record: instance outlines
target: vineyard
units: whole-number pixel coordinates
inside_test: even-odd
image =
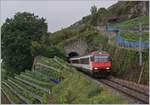
[[[9,97],[9,101],[12,103],[20,104],[21,103],[25,103],[29,104],[34,103],[47,103],[46,98],[49,98],[51,95],[51,91],[52,87],[56,85],[58,83],[54,82],[57,80],[62,81],[60,80],[62,75],[61,72],[63,71],[55,71],[55,69],[51,69],[44,67],[40,66],[37,66],[37,64],[41,64],[45,65],[48,63],[46,62],[42,62],[45,60],[47,61],[46,58],[39,58],[34,66],[35,66],[36,70],[35,68],[34,71],[27,70],[19,75],[15,75],[15,77],[14,78],[10,77],[8,77],[8,80],[3,80],[2,83],[2,92],[7,96],[5,97]],[[49,60],[47,60],[50,62],[53,62]],[[56,65],[53,66],[57,66],[57,63]],[[42,67],[42,69],[40,68]],[[51,80],[50,78],[51,76]]]
[[[119,101],[119,103],[127,103],[127,101],[122,99],[116,95],[113,95],[110,91],[110,93],[88,78],[88,77],[81,73],[77,71],[73,68],[67,63],[61,59],[57,57],[53,58],[40,57],[36,57],[33,67],[32,71],[28,70],[27,70],[19,75],[15,75],[14,77],[10,77],[9,76],[7,80],[2,80],[2,88],[1,88],[3,95],[2,100],[6,100],[7,97],[8,101],[7,103],[20,104],[37,104],[44,103],[42,104],[51,103],[102,103],[115,103]],[[106,99],[105,97],[107,97],[107,101]]]

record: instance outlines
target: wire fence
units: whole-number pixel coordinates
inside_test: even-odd
[[[136,48],[140,46],[140,43],[139,42],[135,42],[126,40],[120,36],[118,35],[117,34],[116,38],[115,38],[117,42],[120,46],[132,48]],[[147,42],[141,42],[141,47],[144,48],[149,48],[149,43]]]
[[[136,48],[140,46],[140,43],[137,41],[129,41],[125,39],[118,34],[115,39],[116,39],[117,42],[120,46],[132,48]],[[107,32],[116,32],[116,34],[119,32],[123,32],[124,30],[120,30],[120,29],[109,26],[107,26],[106,29]],[[144,48],[149,48],[149,43],[147,42],[141,42],[141,47]],[[133,31],[135,30],[130,30]],[[126,31],[127,30],[125,30],[125,31]]]

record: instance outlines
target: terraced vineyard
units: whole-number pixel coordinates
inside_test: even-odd
[[[138,32],[125,32],[127,33],[123,33],[119,34],[122,35],[120,36],[129,41],[139,41],[139,39],[140,33]],[[142,42],[148,42],[149,40],[149,33],[147,32],[142,32]]]
[[[2,84],[2,89],[3,97],[6,101],[6,96],[8,101],[8,103],[20,104],[25,103],[30,104],[34,104],[61,103],[127,103],[127,101],[121,98],[115,94],[107,91],[94,82],[87,76],[77,71],[68,64],[68,63],[57,57],[54,58],[36,57],[33,67],[32,72],[31,70],[27,70],[19,75],[15,75],[14,78],[10,77],[9,76],[7,80],[3,79]]]
[[[27,70],[19,75],[15,75],[15,77],[14,78],[10,77],[6,80],[4,81],[3,79],[2,84],[2,91],[6,96],[9,99],[10,103],[17,103],[15,104],[25,103],[29,104],[36,103],[48,103],[44,101],[46,100],[45,99],[51,96],[51,91],[52,87],[58,84],[62,79],[62,71],[57,67],[60,67],[59,64],[52,59],[48,59],[43,57],[39,57],[37,60],[36,64],[34,65],[36,69],[32,70],[34,71]],[[51,67],[49,65],[52,61],[54,63],[53,67]],[[51,68],[48,68],[44,67],[46,66],[47,66]],[[43,67],[42,65],[46,65]],[[42,64],[40,65],[38,64]]]
[[[139,23],[143,23],[141,24],[145,27],[142,28],[148,28],[149,22],[149,16],[141,16],[137,17],[133,19],[119,23],[115,24],[115,28],[116,27],[120,29],[138,29],[139,25]]]

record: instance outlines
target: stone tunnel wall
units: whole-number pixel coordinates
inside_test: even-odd
[[[85,38],[80,38],[71,42],[69,43],[71,44],[66,45],[64,48],[66,56],[70,55],[69,54],[69,53],[74,52],[75,52],[80,56],[86,54],[86,53],[88,46],[86,41]]]

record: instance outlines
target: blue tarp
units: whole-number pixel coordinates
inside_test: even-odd
[[[129,47],[134,48],[139,47],[139,42],[131,41],[126,40],[119,35],[117,35],[116,38],[117,43],[122,46],[127,47]],[[120,30],[111,26],[107,26],[106,29],[107,32],[119,32]],[[143,48],[149,48],[149,43],[147,42],[141,42],[142,49]]]
[[[51,77],[48,78],[48,79],[57,84],[58,84],[62,81],[61,80],[55,79]]]
[[[107,32],[119,32],[119,29],[108,26],[106,29]]]
[[[122,37],[118,35],[117,37],[116,35],[116,41],[117,41],[119,45],[126,47],[130,47],[133,48],[139,47],[139,42],[134,42],[123,39]],[[141,42],[142,49],[143,48],[149,48],[149,43],[147,42]]]

